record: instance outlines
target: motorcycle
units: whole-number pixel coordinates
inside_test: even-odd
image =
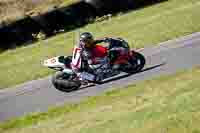
[[[127,44],[126,43],[125,50],[127,52],[124,52],[124,48],[122,51],[117,45],[113,44],[112,45],[112,46],[107,47],[103,47],[106,49],[106,55],[109,60],[110,61],[106,64],[110,67],[103,68],[104,65],[100,65],[97,69],[103,69],[105,73],[103,78],[102,81],[98,82],[94,82],[90,80],[87,80],[87,78],[90,79],[90,75],[86,75],[89,67],[87,63],[81,63],[83,62],[81,56],[83,49],[77,45],[74,47],[72,56],[59,56],[48,59],[43,62],[43,65],[51,69],[53,69],[57,71],[52,77],[52,83],[57,90],[68,92],[79,89],[82,85],[87,85],[91,83],[96,84],[102,83],[104,79],[110,78],[119,74],[123,72],[131,74],[136,73],[142,70],[145,64],[145,57],[140,53],[130,49],[129,45]],[[73,70],[72,67],[76,67],[79,68],[83,67],[81,73],[86,73],[84,74],[88,77],[83,80],[81,80],[76,71]]]

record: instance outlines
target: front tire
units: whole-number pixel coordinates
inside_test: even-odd
[[[54,75],[53,75],[52,79],[52,83],[56,89],[60,90],[61,91],[68,92],[72,92],[70,91],[76,90],[81,86],[81,82],[79,81],[72,80],[68,80],[68,79],[70,75],[66,75],[66,74],[62,72],[58,72]]]

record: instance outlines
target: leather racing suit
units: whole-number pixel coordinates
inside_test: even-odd
[[[112,46],[115,45],[115,47],[124,49],[124,48],[128,46],[127,44],[128,44],[127,42],[120,38],[102,38],[104,39],[95,40],[94,43],[94,47],[90,48],[84,48],[83,51],[82,56],[83,62],[87,64],[89,67],[89,69],[85,72],[81,73],[81,75],[80,75],[82,79],[86,79],[92,81],[101,81],[103,78],[104,80],[105,74],[106,74],[112,71],[110,65],[110,60],[108,57],[108,49],[111,49]],[[106,43],[108,44],[107,48],[106,46],[96,45],[101,43]],[[123,47],[122,45],[123,43]]]

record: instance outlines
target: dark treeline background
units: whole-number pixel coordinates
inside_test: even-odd
[[[82,0],[82,1],[60,8],[56,8],[45,13],[37,16],[25,16],[24,18],[7,25],[2,23],[0,26],[0,47],[1,51],[4,50],[29,43],[38,40],[38,34],[42,33],[44,35],[44,39],[54,35],[59,32],[63,31],[66,32],[85,25],[94,21],[96,17],[100,17],[109,14],[115,14],[122,11],[127,11],[140,8],[158,3],[167,0]]]

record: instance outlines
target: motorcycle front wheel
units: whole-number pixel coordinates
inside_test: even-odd
[[[52,83],[56,89],[61,90],[59,91],[69,92],[79,89],[81,85],[81,82],[77,80],[69,80],[70,75],[66,75],[66,74],[62,72],[59,72],[55,73],[52,77]]]

